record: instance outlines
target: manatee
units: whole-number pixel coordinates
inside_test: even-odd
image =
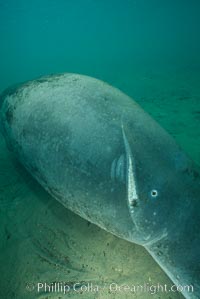
[[[86,76],[75,74],[65,73],[41,78],[27,82],[5,91],[0,97],[0,113],[1,129],[9,148],[35,179],[57,200],[64,206],[105,230],[119,237],[144,246],[162,268],[179,288],[186,298],[199,298],[200,290],[200,240],[199,236],[200,224],[200,181],[199,168],[182,150],[170,135],[139,106],[136,102],[119,90],[99,80]],[[187,291],[187,286],[191,286],[191,291]]]

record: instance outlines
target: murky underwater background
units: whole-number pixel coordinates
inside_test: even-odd
[[[17,0],[0,0],[0,91],[13,84],[47,74],[65,72],[73,72],[89,75],[103,80],[119,88],[132,97],[166,129],[170,132],[189,155],[200,165],[200,0],[170,0],[166,1],[152,0],[39,0],[32,1]],[[34,286],[39,282],[67,282],[71,284],[80,281],[84,284],[91,281],[95,284],[102,285],[114,282],[120,284],[166,284],[171,285],[170,281],[149,255],[139,246],[121,240],[105,232],[70,212],[53,199],[32,179],[7,150],[1,135],[0,137],[0,262],[1,266],[0,297],[4,299],[17,298],[85,298],[111,299],[132,298],[166,298],[170,299],[183,298],[179,293],[159,293],[152,295],[145,293],[134,294],[127,292],[108,293],[108,289],[97,292],[71,292],[64,296],[62,293],[38,293]]]

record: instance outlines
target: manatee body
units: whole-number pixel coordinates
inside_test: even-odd
[[[200,290],[200,240],[199,236],[200,220],[200,176],[197,168],[190,159],[186,156],[168,133],[164,130],[130,98],[120,91],[99,80],[85,76],[69,73],[45,77],[25,83],[13,89],[5,91],[1,97],[1,127],[9,148],[13,151],[24,166],[41,185],[54,197],[66,207],[100,227],[124,239],[143,245],[155,259],[174,282],[177,285],[183,286],[181,290],[186,298],[199,298]],[[187,285],[194,287],[194,292],[187,292]]]

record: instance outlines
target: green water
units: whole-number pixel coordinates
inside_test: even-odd
[[[146,76],[153,77],[162,73],[166,74],[170,77],[175,72],[198,72],[200,64],[200,49],[199,18],[200,4],[198,0],[186,1],[177,0],[173,1],[121,0],[110,1],[102,0],[74,0],[44,1],[0,0],[0,34],[1,40],[0,55],[1,75],[0,90],[8,85],[45,74],[61,72],[74,72],[86,74],[108,81],[120,87],[133,96],[138,96],[138,93],[134,93],[135,78],[136,74],[139,79]],[[147,87],[143,81],[143,90]],[[157,90],[159,85],[154,83]]]
[[[200,165],[200,0],[170,0],[166,1],[152,0],[51,0],[47,1],[0,0],[0,91],[11,85],[47,74],[65,72],[81,73],[101,79],[119,88],[132,97],[164,127],[193,159]],[[40,281],[93,281],[97,283],[109,282],[128,283],[142,283],[150,281],[171,284],[168,278],[145,251],[140,247],[118,239],[81,219],[65,209],[47,195],[20,167],[6,149],[2,136],[0,136],[0,251],[1,272],[0,291],[0,298],[6,299],[15,298],[97,298],[101,299],[144,298],[152,298],[150,294],[131,294],[102,292],[77,294],[72,292],[66,296],[57,293],[39,294],[34,290],[26,288],[27,283],[35,284]],[[153,298],[175,299],[183,297],[178,293],[171,295],[157,293]]]

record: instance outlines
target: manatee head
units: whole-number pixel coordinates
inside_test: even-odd
[[[122,126],[122,136],[124,145],[126,160],[126,196],[129,209],[136,232],[133,236],[135,242],[145,245],[149,245],[167,236],[172,231],[176,231],[177,225],[183,227],[187,225],[187,220],[190,216],[200,193],[200,177],[198,168],[179,147],[171,137],[163,129],[158,126],[151,128],[146,128],[141,135],[139,130],[134,131]]]

